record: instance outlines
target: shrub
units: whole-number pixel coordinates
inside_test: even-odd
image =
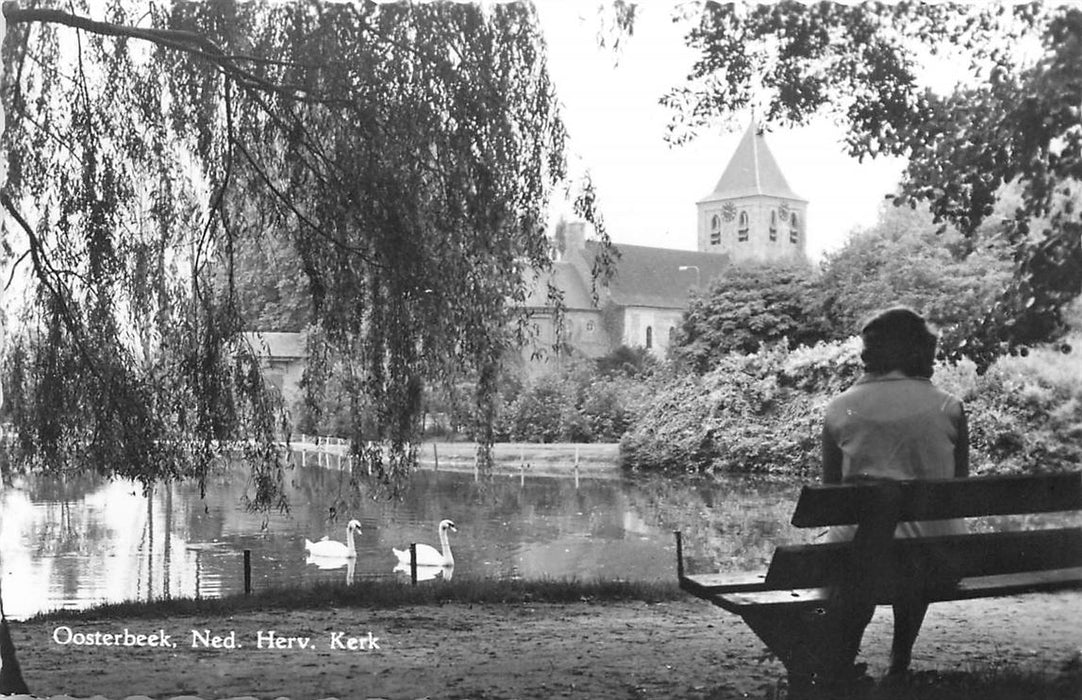
[[[585,362],[527,381],[516,395],[502,406],[496,430],[497,439],[501,441],[544,442],[616,442],[628,427],[647,393],[646,380],[617,373],[611,376],[601,376],[593,363]]]
[[[783,345],[775,345],[747,355],[731,354],[723,357],[711,371],[701,377],[688,376],[658,392],[621,441],[621,456],[625,466],[690,472],[705,471],[777,472],[803,473],[817,467],[820,404],[821,399],[779,381],[782,377],[799,384],[803,378],[784,374],[785,361],[789,354]]]
[[[682,365],[702,374],[730,352],[754,352],[763,344],[783,342],[791,346],[814,343],[831,335],[818,303],[819,295],[816,276],[812,268],[802,265],[762,264],[735,267],[712,282],[704,295],[694,297],[685,313],[674,344],[670,350],[673,359]]]
[[[789,351],[782,344],[748,355],[733,354],[723,357],[709,373],[654,385],[654,392],[621,441],[621,456],[625,467],[690,472],[728,471],[786,473],[804,476],[819,473],[819,438],[824,405],[861,375],[858,338]],[[1075,467],[1082,462],[1082,355],[1077,349],[1064,353],[1059,345],[1020,357],[1002,357],[979,377],[975,363],[966,360],[953,364],[937,363],[934,382],[966,403],[970,426],[971,470],[974,474],[1047,471]],[[1077,339],[1067,345],[1079,347]]]
[[[512,441],[523,441],[549,443],[559,440],[563,399],[560,384],[545,382],[538,382],[523,389],[513,401],[507,405],[501,415],[501,429],[498,433]]]
[[[1024,357],[1003,357],[996,361],[978,381],[968,403],[973,451],[972,469],[975,473],[1034,472],[1076,467],[1082,460],[1082,353],[1075,348],[1066,353],[1056,347],[1035,350]],[[1077,348],[1079,338],[1075,338],[1066,345]]]

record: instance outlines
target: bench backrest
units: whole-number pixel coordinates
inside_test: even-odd
[[[878,567],[900,572],[908,571],[906,563],[919,560],[944,563],[952,577],[971,577],[1062,569],[1082,566],[1082,527],[1028,531],[985,533],[894,540]],[[996,515],[1082,510],[1082,472],[1046,475],[981,477],[891,484],[900,495],[900,521],[928,520]],[[835,584],[851,575],[853,544],[845,542],[777,547],[765,581],[771,587],[811,588]],[[860,485],[805,486],[792,520],[797,527],[858,524],[863,507],[873,502],[872,487]]]
[[[1065,511],[1082,509],[1082,471],[1061,474],[996,476],[928,481],[898,482],[903,491],[902,520],[931,520],[982,516]],[[803,488],[791,522],[795,527],[805,527],[858,524],[862,493],[868,486],[847,484],[843,485],[811,485]]]
[[[978,534],[916,539],[900,539],[895,541],[888,568],[894,571],[905,571],[904,562],[920,558],[942,562],[950,575],[958,578],[1062,569],[1082,566],[1082,528],[1059,529]],[[852,546],[844,543],[783,546],[776,549],[766,576],[766,583],[772,587],[810,588],[833,585],[850,572]]]

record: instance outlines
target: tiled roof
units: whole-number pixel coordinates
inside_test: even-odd
[[[542,308],[550,305],[548,298],[548,283],[552,283],[555,287],[563,292],[563,300],[565,308],[570,310],[597,309],[593,302],[588,279],[584,279],[580,273],[570,262],[561,261],[553,263],[551,270],[534,278],[524,305],[531,308]]]
[[[708,287],[710,281],[729,266],[728,256],[712,253],[618,244],[619,258],[615,261],[616,272],[609,284],[608,290],[614,303],[620,306],[642,306],[664,308],[686,308],[689,292],[698,283],[703,290]],[[587,242],[587,256],[592,256],[595,243]],[[690,269],[680,270],[681,266]]]
[[[789,186],[768,146],[762,133],[754,121],[749,126],[712,193],[701,201],[711,201],[745,196],[762,195],[780,197],[803,201]]]
[[[244,334],[245,338],[251,345],[257,355],[266,355],[272,358],[302,358],[307,357],[307,353],[303,334],[291,332],[248,332]]]

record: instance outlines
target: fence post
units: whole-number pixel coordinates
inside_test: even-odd
[[[684,565],[682,551],[682,536],[681,531],[677,530],[674,532],[676,544],[677,558],[677,566],[678,580],[682,581],[684,577]]]
[[[410,569],[411,585],[416,586],[417,584],[417,566],[416,543],[410,543]]]
[[[250,595],[251,591],[251,551],[245,548],[244,553],[244,591],[245,595]]]

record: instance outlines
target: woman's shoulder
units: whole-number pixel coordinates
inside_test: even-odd
[[[964,411],[964,405],[962,400],[955,395],[935,385],[931,385],[931,389],[943,411],[953,416],[957,415],[960,416]]]
[[[954,414],[963,412],[963,403],[957,396],[939,387],[927,378],[889,375],[884,376],[866,375],[827,402],[826,409],[828,413],[840,410],[858,403],[885,401],[897,403],[924,405],[935,404],[941,409]]]

